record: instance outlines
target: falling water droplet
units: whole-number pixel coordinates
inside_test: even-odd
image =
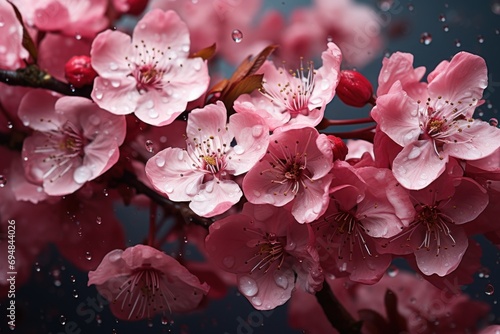
[[[102,322],[102,319],[100,315],[98,313],[96,316],[96,321],[99,326]],[[114,333],[116,333],[115,330]]]
[[[395,266],[391,265],[387,270],[387,273],[389,277],[393,277],[397,276],[397,275],[399,271],[399,269]]]
[[[459,39],[455,39],[454,43],[455,41],[455,46],[457,47],[461,47],[461,41]]]
[[[89,261],[93,258],[92,257],[90,253],[90,252],[87,251],[85,254],[85,258]]]
[[[421,34],[420,39],[420,43],[425,45],[429,45],[432,41],[432,35],[430,33],[426,32],[425,32]]]
[[[494,14],[500,15],[500,1],[496,0],[492,2],[491,9]]]
[[[161,321],[162,325],[168,325],[169,323],[168,318],[166,316],[162,316]]]
[[[449,32],[449,26],[447,25],[443,25],[443,31],[445,32]]]
[[[242,41],[243,37],[243,33],[238,29],[234,29],[231,34],[232,39],[237,43],[240,43]]]
[[[151,153],[155,152],[153,147],[154,143],[150,140],[146,140],[145,145],[147,151]]]
[[[7,179],[4,177],[6,176],[0,175],[0,188],[6,187],[5,186],[7,183]]]
[[[413,12],[415,8],[413,4],[411,3],[410,2],[407,6],[408,10],[411,12]]]
[[[102,222],[102,218],[99,216],[97,216],[96,218],[96,222],[99,226]]]
[[[490,276],[490,271],[487,267],[483,267],[479,270],[478,275],[478,277],[481,278],[489,278]]]
[[[485,294],[490,296],[494,294],[494,286],[491,284],[487,284],[486,288],[485,289]]]
[[[78,34],[76,34],[75,37],[76,40],[81,40],[82,39],[82,35]]]
[[[78,298],[79,295],[78,294],[77,290],[73,290],[73,294],[72,294],[74,298]]]
[[[76,282],[76,279],[74,275],[71,275],[70,278],[71,282],[74,283]]]
[[[13,127],[13,123],[9,121],[7,123],[7,127],[8,129],[12,129]]]
[[[439,17],[439,21],[441,22],[445,22],[446,20],[446,18],[444,14],[440,14]]]
[[[484,43],[484,37],[482,35],[478,35],[477,39],[480,44]]]
[[[392,6],[394,2],[393,0],[379,0],[378,3],[379,8],[383,11],[389,11]]]
[[[60,318],[60,323],[63,325],[67,324],[66,323],[66,317],[63,315],[61,315]]]
[[[492,126],[493,126],[497,127],[499,124],[499,123],[498,119],[494,118],[492,118],[489,120],[489,124]]]

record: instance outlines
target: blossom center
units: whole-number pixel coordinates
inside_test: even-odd
[[[137,90],[141,93],[145,92],[151,89],[161,90],[164,84],[163,79],[164,74],[168,71],[168,67],[164,65],[165,61],[165,53],[153,47],[149,48],[143,40],[141,43],[134,45],[136,52],[136,57],[132,59],[128,57],[124,58],[129,62],[128,65],[132,72],[132,76],[136,79],[137,85],[136,83]]]
[[[284,247],[286,243],[286,237],[279,237],[272,233],[263,233],[263,231],[244,228],[245,231],[252,233],[258,234],[260,238],[251,240],[248,244],[248,246],[255,247],[256,251],[254,255],[244,263],[247,264],[255,264],[250,271],[251,274],[256,270],[263,270],[267,273],[273,265],[277,265],[277,269],[280,269],[284,261],[286,253]]]
[[[448,237],[452,243],[452,248],[456,243],[448,226],[451,220],[440,212],[440,211],[437,207],[424,205],[418,213],[416,220],[416,224],[418,224],[425,229],[425,234],[424,239],[417,249],[424,248],[430,251],[432,242],[436,244],[436,256],[438,256],[440,252],[443,240],[441,239],[444,237]]]
[[[288,145],[282,145],[276,140],[275,142],[279,147],[280,156],[270,151],[266,152],[271,158],[269,162],[270,168],[261,172],[261,175],[265,173],[270,173],[272,177],[271,183],[285,185],[285,187],[279,187],[285,197],[290,193],[294,196],[299,192],[301,188],[308,189],[307,181],[314,182],[310,177],[311,173],[307,168],[307,152],[303,152],[299,151],[300,141],[295,141],[295,148],[291,149]],[[279,195],[278,190],[273,195]],[[308,146],[310,138],[309,139],[306,146]]]
[[[52,130],[42,133],[44,140],[40,141],[40,145],[35,148],[34,152],[43,156],[42,162],[46,164],[46,170],[42,177],[44,179],[48,179],[52,182],[66,174],[79,159],[83,158],[84,154],[84,149],[87,140],[83,135],[82,130],[68,120],[62,127],[58,127]],[[52,121],[46,120],[48,122]]]
[[[274,103],[278,105],[283,109],[282,112],[289,112],[292,118],[300,114],[307,116],[310,111],[308,107],[309,101],[310,98],[315,86],[315,70],[312,62],[309,62],[307,68],[303,68],[301,59],[301,67],[294,72],[291,70],[287,73],[285,69],[281,68],[279,69],[280,81],[271,83],[267,82],[264,77],[262,89],[261,87],[260,92]]]
[[[163,274],[150,266],[146,265],[134,271],[120,287],[118,295],[114,298],[113,303],[121,302],[121,311],[129,310],[128,319],[136,318],[137,319],[146,317],[151,318],[158,310],[163,311],[170,310],[169,298],[175,300],[173,293],[168,289],[166,280]]]

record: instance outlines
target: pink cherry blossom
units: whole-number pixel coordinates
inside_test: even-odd
[[[377,98],[377,104],[372,111],[372,116],[380,126],[380,130],[386,134],[395,142],[403,148],[393,161],[393,171],[396,178],[404,187],[417,190],[424,188],[444,172],[446,165],[450,158],[469,160],[481,159],[491,154],[500,147],[500,129],[491,126],[485,122],[471,118],[488,80],[486,65],[482,58],[465,52],[460,52],[449,62],[442,62],[428,77],[429,82],[424,99],[415,99],[410,93],[405,91],[403,83],[397,80],[387,93]],[[381,76],[389,75],[382,71]],[[397,78],[397,74],[391,77]],[[400,61],[397,56],[396,62]]]
[[[319,289],[323,281],[323,276],[313,244],[314,239],[309,225],[298,224],[287,210],[269,205],[253,205],[247,202],[241,214],[231,215],[215,222],[210,226],[209,233],[206,239],[206,247],[209,257],[224,270],[237,274],[239,290],[252,304],[258,310],[268,310],[285,303],[290,297],[296,285],[309,293],[313,293]]]
[[[313,223],[322,266],[325,271],[332,273],[336,276],[349,275],[351,280],[368,284],[372,284],[378,281],[389,267],[392,257],[387,254],[379,254],[378,248],[381,238],[387,238],[395,235],[400,232],[402,228],[408,225],[414,215],[414,211],[406,190],[398,185],[389,169],[376,168],[372,167],[353,168],[348,163],[337,161],[332,171],[334,178],[331,185],[331,203],[323,218]]]
[[[86,182],[94,179],[108,170],[118,160],[119,154],[118,147],[124,142],[126,124],[123,116],[113,115],[101,109],[88,99],[77,97],[65,97],[59,98],[42,91],[31,91],[24,96],[19,108],[19,116],[25,125],[36,131],[23,142],[23,162],[27,179],[38,185],[43,185],[43,189],[47,194],[55,196],[69,194],[80,188]]]
[[[268,129],[264,122],[259,116],[250,114],[235,114],[230,117],[228,125],[226,122],[227,112],[222,102],[218,101],[216,105],[208,105],[201,109],[194,109],[189,116],[187,127],[187,149],[175,148],[168,148],[160,152],[148,161],[146,165],[146,174],[155,188],[169,197],[172,201],[190,201],[189,207],[200,216],[210,217],[223,213],[240,200],[242,193],[237,183],[231,177],[240,175],[248,171],[265,153],[269,139]],[[236,139],[236,146],[231,146],[232,140]]]
[[[461,291],[460,287],[450,284],[446,289],[442,290],[435,287],[428,282],[408,272],[401,271],[394,276],[385,275],[377,284],[367,285],[351,282],[343,278],[338,278],[326,281],[342,304],[355,319],[360,319],[363,323],[361,333],[371,334],[386,333],[404,333],[422,334],[445,333],[477,333],[478,324],[488,316],[489,306],[485,303],[473,300]],[[304,330],[309,334],[338,333],[331,325],[314,296],[298,291],[290,299],[289,321],[293,328]],[[386,302],[389,289],[394,294],[396,302],[394,311]],[[395,320],[394,315],[399,315],[403,319]],[[389,315],[388,311],[395,312]],[[495,333],[486,331],[484,333]]]
[[[35,1],[27,0],[11,0],[20,10],[28,26],[33,26],[40,30],[48,32],[60,32],[66,35],[73,36],[93,37],[107,26],[108,20],[105,14],[108,4],[108,0],[39,0]]]
[[[468,246],[468,238],[462,225],[475,219],[484,210],[488,203],[488,196],[485,189],[471,179],[466,177],[452,178],[447,173],[442,175],[423,190],[411,191],[411,197],[416,210],[416,214],[409,226],[397,236],[391,239],[387,250],[395,254],[403,254],[414,253],[418,267],[425,275],[436,274],[440,276],[448,275],[457,268]]]
[[[328,191],[332,177],[329,173],[333,165],[331,144],[326,135],[320,134],[313,128],[306,127],[301,129],[292,129],[281,131],[275,131],[269,139],[269,147],[265,156],[250,169],[243,181],[242,187],[248,201],[255,204],[271,204],[275,206],[284,206],[290,202],[292,214],[299,223],[310,223],[324,213],[328,205],[329,199]]]
[[[137,245],[124,250],[116,249],[106,255],[97,269],[89,272],[89,280],[88,285],[96,285],[97,289],[110,303],[111,310],[117,318],[127,320],[136,320],[150,318],[158,314],[166,314],[172,312],[184,312],[191,311],[197,307],[203,297],[209,291],[209,287],[206,283],[201,284],[196,276],[192,274],[183,266],[173,258],[158,250],[146,245]]]
[[[175,12],[171,11],[164,12],[158,9],[149,12],[139,21],[134,30],[132,38],[122,32],[108,30],[98,35],[93,42],[91,51],[92,65],[99,75],[95,80],[91,98],[102,108],[116,114],[128,114],[134,112],[137,117],[146,123],[158,126],[166,125],[172,123],[178,115],[186,109],[187,102],[195,100],[203,94],[208,86],[209,80],[207,64],[200,58],[189,58],[190,42],[188,30],[186,25]]]
[[[6,1],[0,1],[0,16],[1,20],[0,29],[0,68],[14,70],[24,66],[26,64],[22,61],[28,59],[29,55],[22,45],[23,33],[23,29],[15,14],[14,10],[10,3]]]
[[[328,49],[322,53],[323,66],[315,70],[312,63],[302,67],[295,72],[290,72],[282,67],[278,68],[270,61],[265,62],[259,71],[264,74],[261,94],[273,103],[261,103],[262,97],[255,93],[251,99],[245,96],[236,101],[234,108],[238,112],[254,112],[269,120],[270,129],[285,125],[306,126],[316,126],[322,120],[326,104],[333,99],[339,79],[340,65],[342,57],[339,48],[333,43],[328,43]],[[247,104],[255,104],[254,109]]]

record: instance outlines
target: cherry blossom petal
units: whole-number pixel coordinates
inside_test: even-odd
[[[91,47],[91,58],[92,66],[99,75],[105,78],[111,78],[119,75],[126,76],[131,73],[131,69],[128,65],[129,63],[125,57],[132,55],[131,37],[119,31],[106,30],[97,36],[94,40]]]
[[[418,139],[420,134],[418,111],[418,105],[402,88],[401,82],[397,81],[391,88],[388,93],[377,98],[377,105],[371,110],[371,115],[379,125],[381,130],[389,136],[394,141],[402,147]]]
[[[190,201],[193,196],[197,194],[203,181],[204,173],[198,173],[191,169],[192,162],[189,157],[186,151],[178,148],[167,148],[161,151],[146,163],[146,173],[154,188],[165,194],[171,199],[175,201]]]
[[[428,86],[429,94],[431,98],[436,98],[440,96],[449,100],[457,102],[463,99],[474,99],[478,100],[482,97],[483,91],[488,85],[487,69],[485,61],[482,57],[465,52],[458,52],[446,66],[444,64],[440,66],[441,73],[437,74],[434,71]]]
[[[451,218],[454,224],[462,224],[474,220],[485,209],[488,204],[488,195],[485,189],[476,182],[468,178],[461,178],[458,185],[455,186],[455,195],[441,205],[439,207],[442,213]]]
[[[220,214],[226,211],[239,201],[243,194],[238,184],[230,180],[219,180],[215,179],[205,183],[201,189],[191,200],[189,207],[197,214],[204,217],[212,217]]]
[[[167,55],[172,58],[176,57],[187,58],[190,47],[189,32],[187,26],[173,10],[165,11],[157,9],[153,9],[146,14],[135,27],[132,38],[135,41],[145,44],[150,48],[161,50],[168,48]],[[169,32],[167,35],[165,32]]]
[[[444,172],[449,155],[441,154],[441,160],[434,150],[433,143],[428,140],[419,140],[404,147],[394,160],[393,165],[393,173],[399,183],[406,188],[418,190],[424,188]]]
[[[230,125],[235,137],[237,143],[228,154],[228,169],[234,171],[233,175],[239,175],[248,171],[258,160],[262,158],[266,151],[269,140],[269,130],[267,125],[262,118],[256,115],[242,113],[244,114],[235,114],[230,117]]]
[[[500,145],[500,129],[489,125],[488,123],[480,120],[473,120],[472,122],[465,120],[457,120],[456,125],[459,130],[455,131],[449,138],[446,144],[444,144],[443,150],[451,156],[461,159],[468,160],[477,160],[488,156],[494,152]]]
[[[453,224],[447,224],[451,234],[455,242],[453,242],[451,238],[441,235],[438,242],[431,242],[428,249],[423,247],[415,252],[416,261],[419,269],[426,275],[436,274],[442,277],[448,274],[457,268],[468,246],[468,239],[464,229]],[[412,240],[423,240],[424,238],[423,234],[421,237],[412,237]],[[423,225],[419,230],[421,233],[425,233]]]

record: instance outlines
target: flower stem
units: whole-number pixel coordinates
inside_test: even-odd
[[[375,122],[373,118],[369,117],[365,117],[367,118],[351,119],[341,120],[337,120],[323,119],[321,123],[321,126],[327,126],[348,125],[361,124],[366,123]]]
[[[361,332],[362,322],[354,320],[354,319],[343,306],[333,293],[328,283],[325,281],[321,290],[316,293],[316,297],[331,325],[341,334],[360,334]]]

